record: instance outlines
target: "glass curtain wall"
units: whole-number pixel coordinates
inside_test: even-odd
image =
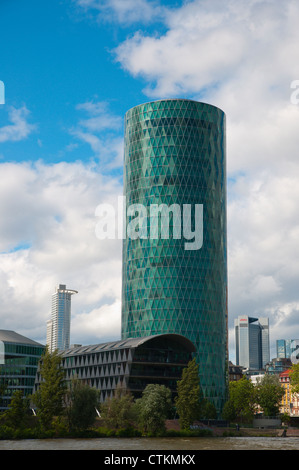
[[[172,99],[152,102],[137,106],[126,112],[125,125],[124,194],[126,205],[126,229],[130,228],[134,204],[138,204],[142,216],[139,220],[139,236],[133,237],[125,233],[123,245],[122,338],[167,333],[178,333],[187,337],[195,344],[197,351],[196,355],[200,371],[200,382],[205,396],[220,410],[226,398],[228,370],[227,359],[227,270],[225,114],[218,108],[207,104],[189,100]],[[154,205],[161,207],[162,203],[167,211],[169,232],[163,232],[158,224],[153,231],[153,216],[151,211]],[[196,205],[202,207],[201,231]]]

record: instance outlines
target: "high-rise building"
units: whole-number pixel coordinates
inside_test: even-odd
[[[279,358],[285,358],[287,357],[286,348],[286,341],[282,339],[276,341],[276,357]]]
[[[125,115],[125,162],[124,167],[125,231],[123,245],[122,329],[122,339],[168,333],[178,333],[190,339],[196,347],[196,357],[199,365],[200,383],[204,394],[220,411],[226,399],[228,378],[227,335],[227,251],[226,228],[226,170],[225,115],[223,111],[212,105],[185,99],[170,99],[146,103],[130,109]],[[138,223],[132,217],[138,213]]]
[[[298,355],[299,344],[299,340],[297,339],[280,339],[276,341],[276,344],[277,358],[289,358],[291,359],[293,363],[297,363],[299,358]]]
[[[70,347],[70,334],[71,312],[71,296],[78,292],[74,290],[66,289],[66,285],[60,283],[52,295],[52,302],[51,319],[47,323],[47,337],[46,342],[49,347],[49,351],[52,352],[57,349],[62,351]]]
[[[258,370],[263,369],[270,360],[269,331],[269,318],[255,318],[244,315],[235,319],[235,335],[236,357],[236,364],[251,370]]]
[[[259,320],[260,329],[261,333],[261,360],[262,368],[265,368],[266,364],[270,361],[270,345],[269,324],[269,319],[264,317],[260,317]]]

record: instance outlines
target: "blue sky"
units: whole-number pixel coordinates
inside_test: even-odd
[[[121,249],[119,241],[98,241],[95,234],[97,204],[115,201],[122,191],[123,121],[125,111],[138,104],[155,99],[174,97],[200,100],[219,106],[227,115],[229,316],[230,356],[234,359],[233,319],[240,314],[270,317],[271,348],[275,356],[275,338],[299,339],[298,243],[299,225],[298,199],[299,195],[298,134],[299,106],[291,101],[291,82],[299,79],[298,46],[299,7],[296,0],[245,0],[224,2],[220,0],[157,1],[143,0],[27,0],[1,0],[0,5],[0,79],[5,83],[5,104],[0,105],[0,290],[0,327],[14,330],[38,341],[45,342],[46,322],[50,314],[51,295],[56,285],[62,283],[80,292],[73,299],[72,342],[88,344],[119,338],[120,332]]]
[[[84,12],[77,12],[75,1],[35,1],[25,2],[14,0],[1,2],[1,77],[6,89],[6,106],[1,109],[1,124],[6,125],[10,105],[18,108],[24,105],[29,112],[27,118],[29,123],[35,127],[29,138],[18,142],[13,146],[3,143],[2,152],[5,152],[5,160],[14,161],[41,159],[48,163],[55,163],[62,160],[70,161],[78,158],[84,160],[90,158],[89,149],[82,145],[70,153],[64,149],[73,143],[78,145],[78,141],[70,135],[70,129],[76,126],[83,113],[75,109],[78,104],[93,100],[109,102],[109,109],[121,117],[127,108],[140,100],[142,93],[128,74],[122,72],[121,67],[114,62],[112,50],[117,44],[116,38],[124,37],[123,28],[104,22],[99,25],[95,20],[85,18]]]
[[[72,0],[59,1],[47,0],[42,1],[32,0],[25,3],[20,0],[1,1],[0,12],[0,35],[2,47],[0,51],[1,69],[1,80],[5,83],[6,93],[6,106],[1,108],[0,125],[6,125],[10,106],[18,108],[24,106],[28,112],[27,117],[28,124],[35,127],[28,139],[16,142],[14,146],[4,142],[2,149],[6,161],[22,161],[42,159],[45,163],[55,163],[60,161],[87,160],[91,157],[89,148],[71,135],[71,131],[78,125],[79,120],[84,118],[84,111],[76,109],[80,103],[93,102],[106,102],[109,113],[121,118],[130,107],[147,99],[142,91],[144,84],[142,78],[137,80],[124,70],[116,58],[114,49],[132,33],[132,22],[114,21],[114,8],[108,8],[107,15],[103,16],[94,8],[86,9],[80,6],[80,2]],[[164,31],[165,27],[162,22],[155,18],[140,24],[144,31]],[[164,1],[163,6],[173,7],[181,2]],[[119,127],[117,131],[121,134],[123,128]],[[97,2],[85,2],[91,4]]]

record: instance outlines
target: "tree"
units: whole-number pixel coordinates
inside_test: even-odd
[[[277,375],[273,375],[265,374],[261,380],[256,387],[256,400],[257,404],[261,407],[263,411],[266,416],[276,416],[279,412],[279,406],[281,401],[284,394],[284,391],[280,383]]]
[[[209,401],[205,399],[204,399],[201,404],[200,417],[202,419],[217,419],[217,411],[215,405]]]
[[[177,384],[177,396],[175,399],[175,403],[179,418],[181,429],[189,429],[193,422],[200,417],[201,401],[201,396],[199,380],[198,366],[194,358],[182,372],[182,379]]]
[[[230,422],[230,421],[234,421],[237,419],[237,415],[236,410],[234,405],[233,400],[229,399],[224,405],[222,412],[222,418]]]
[[[108,427],[115,429],[126,428],[132,425],[136,420],[136,416],[134,412],[134,398],[132,394],[126,390],[124,391],[121,387],[117,387],[115,391],[114,397],[108,399],[102,404],[101,409],[101,415],[105,422]]]
[[[169,415],[169,414],[172,407],[171,394],[171,390],[163,385],[149,384],[144,390],[141,398],[136,401],[139,422],[144,432],[147,432],[155,434],[165,431],[165,421]]]
[[[299,394],[299,363],[295,364],[293,364],[291,369],[290,370],[289,375],[290,373],[290,381],[292,392],[296,394]]]
[[[25,424],[28,416],[29,410],[29,403],[28,399],[23,397],[23,392],[20,390],[18,390],[13,393],[11,401],[7,410],[3,414],[6,424],[16,429],[22,428]]]
[[[69,426],[71,430],[86,430],[94,423],[96,416],[96,410],[99,400],[98,391],[94,388],[93,388],[79,380],[74,380],[71,384],[66,396],[67,405],[66,412],[69,422]]]
[[[57,350],[51,354],[47,347],[40,361],[40,367],[41,383],[40,383],[37,391],[33,394],[32,399],[37,408],[37,415],[40,419],[41,425],[46,429],[51,428],[54,417],[60,417],[63,413],[63,402],[66,392],[66,387],[64,370],[61,367],[62,359]]]
[[[232,421],[236,419],[243,421],[249,421],[253,418],[255,410],[255,392],[253,383],[244,376],[240,380],[231,382],[229,384],[229,399],[224,406],[222,416],[224,418]]]
[[[4,395],[6,394],[7,386],[5,379],[2,383],[2,381],[3,379],[1,378],[0,389],[0,404],[1,408],[3,405],[3,407],[5,406],[4,403]],[[1,414],[0,416],[1,418]]]

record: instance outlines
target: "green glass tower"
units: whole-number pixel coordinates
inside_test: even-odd
[[[201,389],[207,399],[213,403],[220,413],[227,396],[227,265],[226,216],[226,168],[225,113],[217,107],[196,101],[180,99],[168,99],[142,104],[131,109],[125,115],[124,197],[126,206],[126,231],[123,242],[122,327],[122,338],[139,337],[164,333],[178,333],[190,339],[196,347],[196,356],[199,367]],[[163,229],[166,220],[168,224],[168,231]]]

